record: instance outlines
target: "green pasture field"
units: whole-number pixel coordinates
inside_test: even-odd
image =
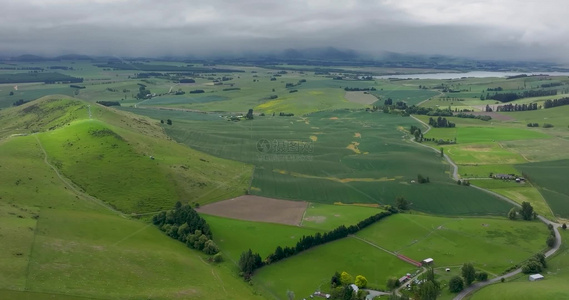
[[[345,271],[353,276],[364,275],[368,281],[368,286],[373,288],[386,289],[385,285],[388,278],[394,276],[400,276],[416,271],[415,267],[385,252],[355,238],[350,237],[310,249],[297,255],[262,268],[255,273],[253,280],[256,286],[267,294],[279,299],[285,299],[287,290],[293,291],[298,299],[307,298],[317,290],[325,292],[330,290],[330,279],[336,271],[341,272]]]
[[[250,249],[260,254],[263,259],[276,250],[277,246],[286,247],[284,246],[295,247],[299,239],[303,236],[313,235],[317,232],[322,232],[321,230],[278,224],[247,221],[226,218],[208,215],[201,215],[210,226],[214,236],[214,240],[224,253],[235,265],[239,260],[241,253]]]
[[[26,133],[50,129],[56,129],[36,135],[48,153],[48,160],[84,190],[126,212],[149,212],[172,207],[177,200],[203,203],[207,203],[242,195],[248,187],[252,173],[252,167],[241,163],[217,158],[188,148],[168,140],[158,122],[93,104],[89,107],[85,102],[70,99],[60,100],[55,97],[47,97],[18,107],[4,110],[0,113],[5,116],[0,122],[5,127],[0,136],[6,136],[14,132]],[[90,109],[93,119],[88,119]]]
[[[511,221],[505,218],[448,218],[409,214],[397,214],[360,231],[356,235],[379,246],[404,255],[418,261],[428,258],[433,258],[437,267],[454,266],[461,265],[466,262],[471,262],[478,268],[495,275],[503,272],[510,267],[528,258],[534,254],[546,248],[545,241],[548,235],[548,229],[544,224],[538,221]]]
[[[510,206],[489,195],[456,185],[449,177],[449,166],[435,153],[410,141],[404,130],[417,122],[412,119],[387,114],[344,110],[314,113],[304,117],[257,116],[251,121],[231,122],[221,118],[217,121],[194,121],[192,117],[176,118],[180,114],[167,111],[139,110],[138,113],[143,114],[148,111],[150,116],[173,120],[173,126],[164,125],[165,131],[178,141],[198,150],[223,158],[235,160],[256,165],[250,192],[262,196],[331,204],[335,202],[352,203],[393,204],[397,196],[402,195],[414,203],[414,209],[440,214],[505,214]],[[295,141],[308,144],[308,148],[280,152],[279,148],[270,148],[268,152],[261,152],[257,147],[257,143],[264,140],[280,143]],[[430,177],[431,184],[420,185],[410,182],[417,179],[417,174]],[[447,192],[441,193],[441,188]]]
[[[34,136],[23,136],[0,140],[0,168],[12,171],[0,173],[0,232],[3,242],[0,248],[0,297],[7,299],[138,299],[151,297],[155,299],[191,298],[196,299],[226,299],[231,296],[240,299],[251,299],[256,298],[250,289],[235,274],[234,264],[228,263],[213,265],[206,262],[203,255],[166,236],[151,224],[125,218],[110,212],[97,204],[71,192],[44,161],[42,153]]]
[[[520,173],[515,169],[514,165],[492,164],[487,165],[485,164],[478,164],[478,162],[484,162],[479,160],[476,164],[463,164],[459,165],[459,175],[464,178],[490,178],[490,173],[494,174],[498,173],[505,174],[515,174]],[[505,156],[499,156],[503,158]]]
[[[567,231],[560,231],[564,242],[559,252],[547,261],[548,267],[545,271],[541,273],[545,278],[539,281],[531,282],[528,279],[528,275],[524,274],[519,275],[516,279],[505,283],[497,283],[484,288],[472,295],[469,299],[474,300],[514,299],[527,300],[556,299],[560,300],[569,298],[569,291],[566,287],[567,280],[569,280],[569,252],[566,243],[569,238]]]
[[[382,209],[374,207],[368,207],[352,205],[331,205],[316,203],[310,203],[306,211],[301,224],[302,227],[319,229],[328,231],[336,228],[342,225],[348,226],[357,224],[358,222],[383,211]]]
[[[392,99],[394,103],[398,101],[402,101],[406,102],[410,106],[419,104],[419,103],[437,95],[439,95],[439,93],[435,91],[414,89],[412,90],[406,89],[402,85],[401,89],[387,89],[371,92],[380,99],[378,105],[383,106],[383,101],[388,98]]]
[[[456,127],[454,128],[433,128],[424,136],[429,138],[446,139],[454,140],[455,137],[458,143],[486,143],[498,141],[525,140],[530,139],[543,139],[551,136],[536,130],[523,129],[519,128],[497,127]]]
[[[516,167],[525,174],[532,184],[535,185],[546,200],[553,211],[555,215],[565,219],[569,219],[569,186],[566,179],[569,166],[569,160],[560,160],[558,161],[552,161],[524,164],[516,166]]]
[[[567,116],[569,113],[569,106],[560,106],[551,108],[532,111],[510,112],[503,113],[514,118],[524,126],[529,123],[539,123],[542,132],[550,134],[557,129],[564,132],[568,131],[569,124],[569,120]],[[542,128],[544,123],[549,123],[555,126],[552,128]],[[562,98],[562,96],[557,95],[554,99]],[[565,98],[569,95],[564,95]]]
[[[545,139],[528,140],[508,141],[499,143],[507,150],[514,153],[518,153],[524,157],[527,161],[532,162],[549,161],[569,159],[569,151],[557,151],[560,149],[569,149],[569,139],[559,134],[557,138]],[[549,133],[557,135],[559,131]]]
[[[554,220],[554,216],[552,211],[548,204],[537,188],[529,183],[517,183],[514,181],[508,181],[493,179],[489,180],[470,180],[471,184],[490,190],[506,197],[516,202],[521,205],[524,202],[529,202],[537,213],[549,219]],[[520,172],[514,172],[515,174]]]
[[[501,147],[499,143],[493,142],[487,142],[483,143],[464,144],[448,145],[444,145],[438,146],[443,148],[445,153],[450,156],[455,163],[461,165],[500,165],[522,163],[528,162],[521,155],[507,150]],[[488,170],[481,170],[471,174],[473,174],[484,177],[490,176],[484,171]],[[459,174],[467,173],[459,169]],[[492,173],[499,173],[497,170]]]

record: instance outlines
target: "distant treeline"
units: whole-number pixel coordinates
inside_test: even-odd
[[[87,88],[85,86],[75,85],[71,84],[73,85],[70,85],[71,88],[83,89]]]
[[[526,111],[535,110],[539,109],[537,103],[531,103],[529,104],[511,104],[501,105],[496,108],[497,113],[498,112],[505,112],[522,111]]]
[[[204,93],[206,91],[199,89],[195,89],[197,90],[193,90],[188,93],[192,94]]]
[[[537,97],[557,95],[557,90],[531,90],[527,91],[524,91],[520,93],[516,93],[512,92],[508,93],[496,93],[492,95],[488,94],[486,95],[485,99],[489,99],[496,100],[502,102],[510,102],[519,99],[524,98]]]
[[[348,87],[345,87],[344,90],[347,91],[376,91],[376,88],[375,87],[367,88]]]
[[[66,75],[54,72],[46,72],[44,73],[26,73],[4,74],[0,74],[0,84],[9,83],[20,83],[39,82],[43,82],[47,84],[52,84],[57,82],[72,83],[79,83],[83,82],[83,78],[79,78]]]
[[[544,103],[544,108],[549,108],[558,106],[569,105],[569,97],[565,97],[565,98],[550,100],[546,100]]]
[[[212,239],[212,233],[208,224],[197,212],[188,205],[183,205],[177,201],[175,209],[164,212],[163,210],[152,218],[152,223],[169,236],[184,243],[190,248],[196,249],[202,251],[207,254],[215,254],[220,251]]]
[[[429,107],[419,107],[414,105],[409,107],[405,108],[405,113],[409,115],[412,114],[422,115],[435,116],[453,116],[453,112],[449,109],[437,109]]]
[[[477,115],[460,112],[460,113],[453,115],[460,118],[471,118],[478,119],[484,121],[488,121],[492,119],[492,117],[487,115]]]
[[[96,103],[104,106],[121,106],[120,102],[116,101],[96,101]]]
[[[266,265],[277,262],[281,260],[292,256],[314,247],[330,242],[344,238],[351,234],[354,234],[363,229],[394,213],[397,213],[397,209],[389,207],[387,211],[376,214],[348,227],[342,225],[330,231],[323,234],[319,233],[319,232],[313,235],[303,236],[297,243],[295,247],[284,246],[286,247],[277,246],[274,252],[270,254],[263,262],[258,253],[253,253],[250,249],[247,251],[242,253],[239,263],[240,270],[247,280],[250,277],[254,270]]]
[[[159,65],[136,63],[109,62],[105,64],[96,64],[95,66],[102,68],[111,68],[121,70],[137,70],[149,72],[166,71],[190,72],[201,73],[212,73],[217,72],[224,73],[245,72],[242,70],[229,69],[211,68],[204,67],[186,66]]]
[[[11,105],[15,106],[19,106],[29,102],[30,101],[26,101],[22,99],[20,99],[18,100],[12,103],[14,104]]]
[[[433,126],[433,127],[437,128],[441,127],[442,128],[452,128],[456,126],[456,124],[449,121],[445,118],[440,116],[436,119],[435,119],[431,117],[429,119],[429,125]]]

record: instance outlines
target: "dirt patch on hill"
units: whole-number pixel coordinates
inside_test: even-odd
[[[308,203],[303,201],[293,201],[276,199],[250,195],[246,195],[239,197],[210,204],[200,207],[197,211],[201,213],[237,219],[262,222],[277,223],[291,225],[299,225],[303,215],[307,207]]]
[[[477,116],[482,115],[489,116],[498,121],[508,121],[515,120],[515,118],[514,118],[509,115],[502,114],[497,112],[486,112],[482,111],[484,112],[469,112],[465,114],[471,114]],[[482,107],[482,106],[479,108],[484,109],[485,107],[486,106]],[[497,107],[492,108],[495,110],[496,108]]]

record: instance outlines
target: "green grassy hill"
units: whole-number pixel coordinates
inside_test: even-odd
[[[147,119],[97,105],[89,105],[79,100],[48,97],[18,107],[2,111],[5,136],[17,132],[23,134],[41,131],[37,135],[38,140],[47,153],[49,162],[60,170],[62,174],[87,193],[108,203],[112,206],[126,213],[144,213],[170,208],[176,201],[206,203],[229,198],[243,194],[246,189],[253,169],[242,163],[221,159],[187,148],[168,139],[160,127]]]

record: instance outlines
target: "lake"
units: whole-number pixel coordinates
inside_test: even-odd
[[[531,75],[538,75],[561,76],[569,76],[569,72],[501,72],[479,71],[471,71],[473,72],[451,73],[442,73],[420,74],[389,75],[383,76],[375,76],[375,78],[380,79],[389,79],[389,78],[406,79],[459,79],[463,77],[481,78],[492,77],[506,77],[524,74]]]

